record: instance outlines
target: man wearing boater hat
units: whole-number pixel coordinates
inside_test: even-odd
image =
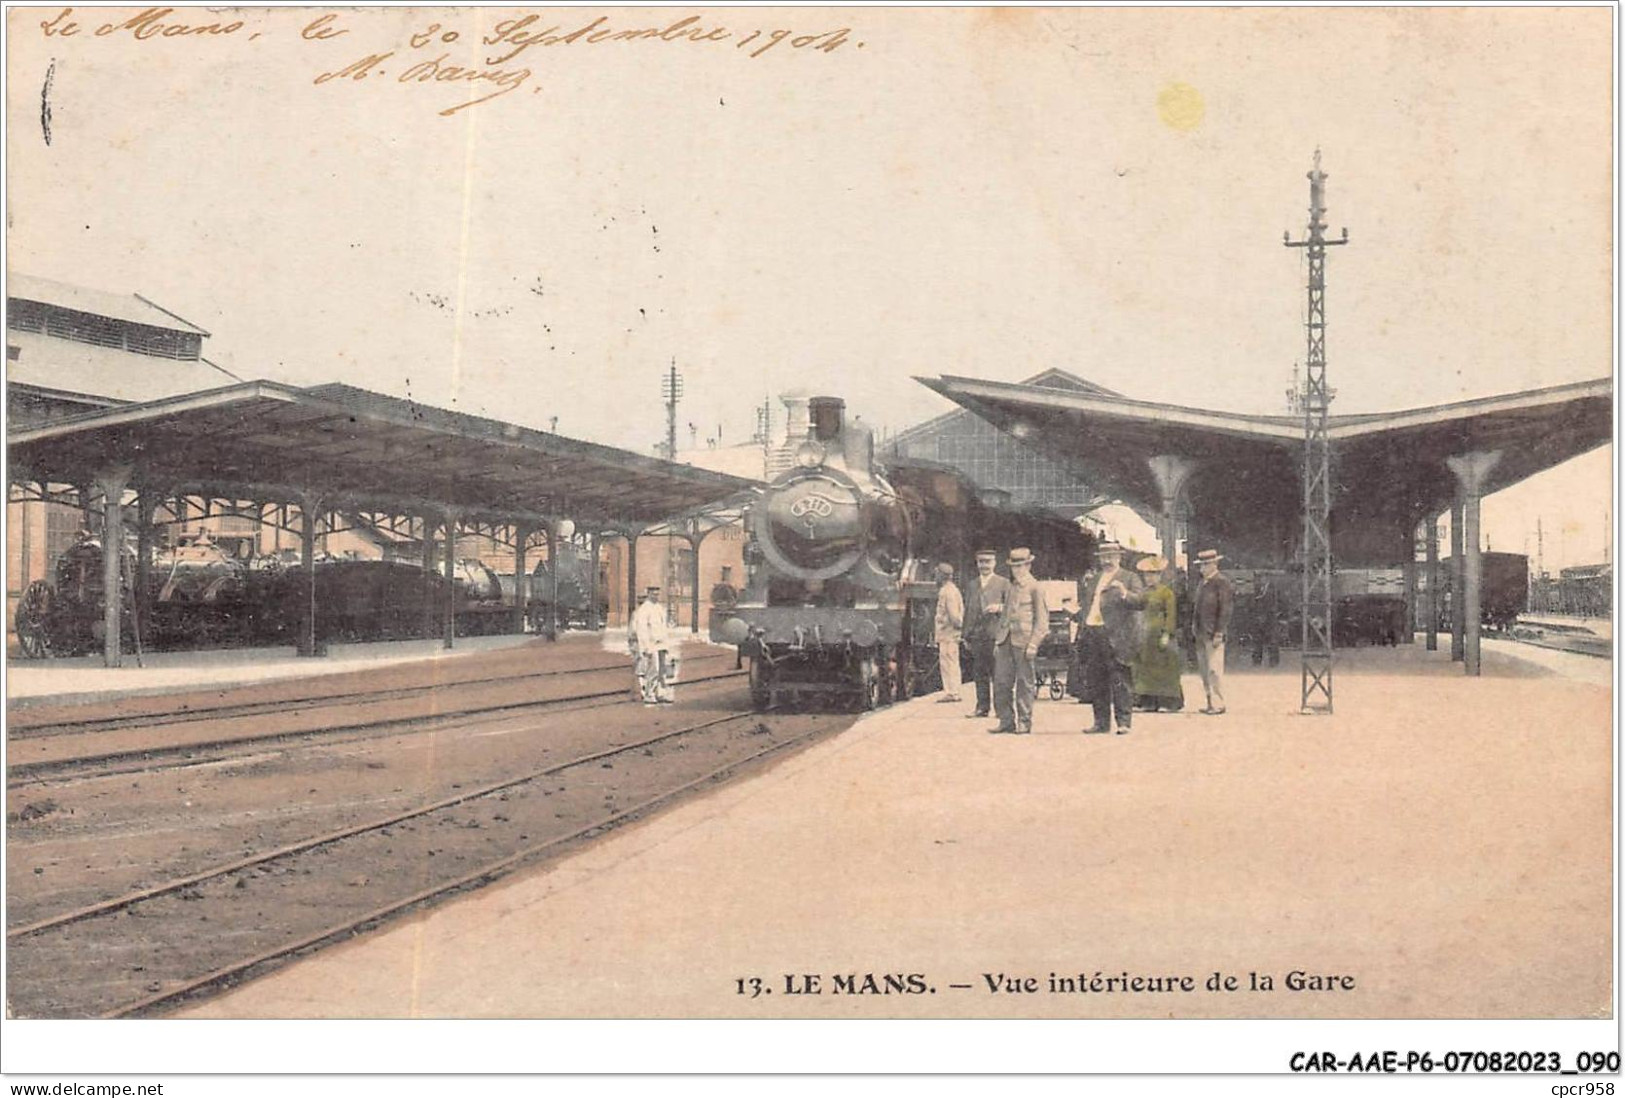
[[[1031,732],[1033,703],[1036,697],[1035,661],[1039,645],[1048,631],[1048,609],[1044,593],[1030,573],[1034,556],[1028,548],[1015,548],[1007,558],[1012,577],[1002,612],[994,631],[995,652],[994,705],[999,724],[990,732],[1027,734]]]
[[[1010,590],[1010,581],[995,572],[997,554],[992,548],[978,550],[975,554],[977,574],[967,582],[964,597],[962,644],[969,655],[976,696],[976,707],[970,718],[985,718],[990,716],[995,657],[994,632]]]
[[[666,611],[660,600],[661,590],[660,586],[648,586],[645,592],[645,599],[635,612],[628,632],[628,647],[635,660],[636,673],[642,700],[646,706],[671,703],[675,700],[672,683],[676,682],[678,662],[675,646],[671,644]]]
[[[1140,643],[1138,609],[1144,605],[1143,585],[1136,574],[1121,567],[1123,548],[1117,541],[1106,539],[1097,544],[1097,566],[1078,582],[1078,618],[1080,625],[1076,639],[1083,678],[1083,695],[1093,706],[1094,722],[1088,733],[1110,733],[1114,711],[1119,735],[1131,730],[1133,698],[1130,686],[1131,664]]]
[[[1194,619],[1196,632],[1198,664],[1208,702],[1201,712],[1210,715],[1223,714],[1227,709],[1222,687],[1225,655],[1225,640],[1234,604],[1234,590],[1230,580],[1219,572],[1219,563],[1223,558],[1216,550],[1209,548],[1198,553],[1196,559],[1202,578],[1195,599]]]

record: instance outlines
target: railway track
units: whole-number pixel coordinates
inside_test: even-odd
[[[195,765],[217,762],[244,748],[257,749],[298,741],[329,741],[358,733],[380,735],[403,731],[431,731],[478,714],[498,714],[631,698],[628,665],[620,664],[571,673],[567,690],[539,693],[494,687],[511,681],[501,678],[440,688],[428,687],[331,697],[289,713],[259,707],[211,720],[184,718],[170,725],[138,717],[133,724],[15,737],[9,745],[8,790],[55,780],[97,777],[168,764]],[[744,672],[733,670],[686,679],[687,686],[742,678]],[[605,685],[583,690],[582,675],[598,676]],[[695,663],[719,661],[725,657],[705,657]],[[553,678],[560,671],[531,677]]]
[[[122,730],[294,712],[377,701],[401,700],[449,690],[548,679],[604,672],[629,676],[632,668],[628,659],[517,673],[495,673],[402,686],[365,689],[316,690],[305,694],[247,702],[222,700],[182,701],[178,711],[173,696],[139,697],[94,707],[103,710],[137,708],[137,712],[115,712],[93,717],[51,718],[63,706],[13,712],[8,721],[8,738],[20,740],[99,731]],[[733,657],[720,653],[685,658],[685,666],[722,661]],[[324,685],[320,679],[296,681],[307,690]],[[75,710],[92,707],[68,707]]]
[[[429,803],[229,861],[152,886],[35,920],[7,931],[13,1010],[22,1017],[140,1016],[268,970],[275,965],[452,894],[475,888],[633,819],[758,761],[813,741],[847,724],[833,717],[737,711],[616,744]]]

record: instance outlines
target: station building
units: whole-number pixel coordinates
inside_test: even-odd
[[[961,407],[902,431],[886,440],[885,452],[893,457],[933,462],[956,468],[986,493],[999,495],[1002,502],[1043,507],[1066,517],[1081,518],[1112,500],[1091,487],[1087,471],[1064,456],[1034,448],[1013,432],[1001,430],[989,420]],[[1077,393],[1110,394],[1109,390],[1059,369],[1048,369],[1020,383],[1026,386]]]

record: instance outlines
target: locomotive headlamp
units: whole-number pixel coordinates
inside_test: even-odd
[[[826,454],[825,448],[818,442],[811,440],[806,440],[797,450],[795,459],[798,466],[804,469],[813,469],[821,466],[824,462]]]

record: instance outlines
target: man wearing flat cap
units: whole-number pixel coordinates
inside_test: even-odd
[[[943,690],[939,703],[958,702],[961,683],[960,646],[965,610],[963,598],[953,580],[954,569],[950,563],[942,562],[937,565],[936,572],[939,585],[934,625],[934,637],[939,653],[939,664]]]
[[[1227,710],[1223,690],[1225,641],[1234,605],[1234,589],[1230,580],[1220,572],[1219,565],[1223,558],[1216,550],[1209,548],[1198,553],[1196,559],[1202,578],[1195,599],[1194,619],[1196,632],[1198,664],[1208,702],[1201,712],[1208,715],[1222,714]]]
[[[994,549],[979,549],[975,554],[977,575],[967,581],[963,621],[962,642],[970,657],[972,675],[976,693],[976,706],[970,718],[987,718],[991,712],[995,657],[994,632],[1010,590],[1010,581],[995,572],[997,554]]]
[[[1093,706],[1094,722],[1088,733],[1110,733],[1115,712],[1118,734],[1127,734],[1131,729],[1133,700],[1130,685],[1131,665],[1140,644],[1140,608],[1144,606],[1143,586],[1135,572],[1122,568],[1123,546],[1109,538],[1096,545],[1097,565],[1077,583],[1079,628],[1076,640],[1082,677],[1079,696]]]
[[[1011,574],[1010,589],[994,632],[995,651],[994,704],[998,722],[992,733],[1031,733],[1033,704],[1036,697],[1035,661],[1039,645],[1048,631],[1048,609],[1044,593],[1030,573],[1034,557],[1029,548],[1012,549],[1008,558]]]
[[[672,703],[679,662],[675,645],[671,643],[666,611],[660,600],[661,590],[660,586],[648,586],[645,591],[645,599],[635,612],[628,632],[628,648],[634,659],[639,690],[645,706]]]

